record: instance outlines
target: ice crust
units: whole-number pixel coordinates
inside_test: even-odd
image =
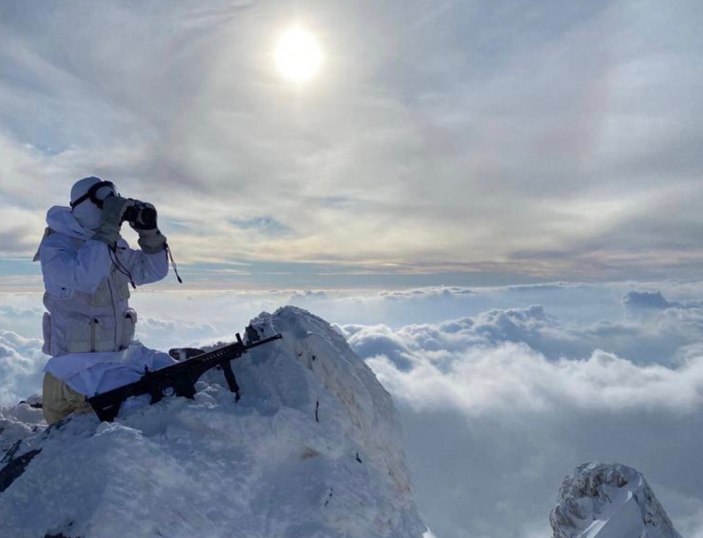
[[[398,417],[390,397],[367,366],[351,350],[342,336],[324,321],[303,310],[287,306],[273,314],[261,314],[254,323],[271,326],[283,335],[283,340],[257,348],[232,364],[242,388],[242,401],[235,403],[220,371],[210,372],[199,383],[195,400],[167,398],[157,404],[129,412],[113,423],[99,423],[94,414],[76,416],[66,423],[46,430],[35,410],[0,409],[0,423],[6,426],[0,437],[0,458],[11,446],[15,456],[42,449],[21,475],[0,496],[0,536],[29,537],[52,535],[91,537],[131,536],[279,538],[420,538],[426,530],[415,507],[403,452]]]

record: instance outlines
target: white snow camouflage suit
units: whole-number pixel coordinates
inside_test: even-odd
[[[82,227],[68,207],[54,206],[47,213],[47,228],[36,257],[41,263],[45,288],[44,303],[48,311],[43,319],[44,352],[54,357],[75,352],[99,352],[124,350],[133,339],[137,318],[136,312],[128,306],[130,279],[129,274],[136,286],[162,280],[168,272],[168,258],[165,250],[151,254],[132,249],[122,237],[118,241],[116,251],[112,252],[104,242],[91,239],[95,231]]]

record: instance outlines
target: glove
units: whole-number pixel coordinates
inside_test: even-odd
[[[154,205],[136,200],[135,205],[128,210],[127,218],[130,225],[139,235],[138,242],[143,252],[147,254],[152,254],[157,253],[165,249],[166,237],[160,233],[157,223],[157,212]]]
[[[146,254],[154,254],[165,250],[166,240],[167,242],[166,236],[163,235],[158,228],[149,229],[147,230],[135,228],[139,235],[138,243],[142,251]]]
[[[128,208],[134,205],[134,200],[123,198],[116,195],[111,195],[103,201],[103,205],[100,225],[93,236],[94,239],[104,242],[109,246],[113,247],[116,243],[118,239],[123,215]]]

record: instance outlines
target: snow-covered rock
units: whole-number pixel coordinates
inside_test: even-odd
[[[4,457],[5,453],[22,439],[45,428],[46,424],[44,423],[41,409],[34,408],[30,406],[30,402],[23,402],[14,407],[4,407],[0,406],[0,463]]]
[[[420,538],[426,530],[417,513],[402,449],[398,418],[391,399],[367,366],[353,353],[342,336],[326,322],[302,310],[288,306],[272,314],[262,314],[255,322],[272,325],[284,339],[255,349],[232,364],[243,392],[240,402],[235,403],[220,371],[209,372],[199,383],[195,399],[166,398],[159,403],[126,413],[112,423],[100,423],[93,414],[79,415],[56,426],[36,432],[39,417],[12,428],[13,436],[24,436],[13,452],[14,459],[40,449],[17,478],[0,494],[0,535],[18,538],[51,535],[90,537],[133,536],[279,538]],[[0,432],[0,458],[10,459]],[[6,421],[22,422],[15,414]]]
[[[551,513],[550,518],[554,538],[683,538],[675,530],[670,520],[641,473],[632,468],[618,464],[589,463],[579,466],[572,475],[566,477],[560,489],[558,503]]]

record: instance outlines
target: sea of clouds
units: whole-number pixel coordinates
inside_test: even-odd
[[[135,292],[133,304],[141,314],[137,336],[147,345],[160,349],[228,340],[261,310],[271,311],[285,304],[299,305],[335,324],[392,394],[403,418],[406,450],[420,508],[437,538],[545,538],[550,535],[547,518],[563,476],[585,461],[621,462],[635,467],[644,473],[679,530],[686,538],[703,538],[703,467],[699,464],[703,435],[703,283],[554,284],[492,288],[441,287],[391,291]],[[0,405],[10,405],[40,390],[43,363],[40,335],[41,294],[7,294],[0,308]]]

